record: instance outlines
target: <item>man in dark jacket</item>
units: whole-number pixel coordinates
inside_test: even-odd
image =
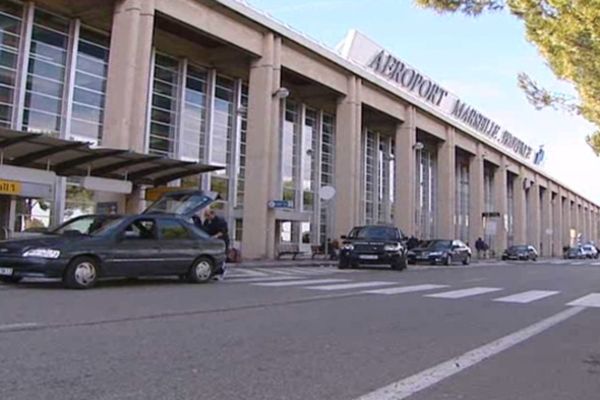
[[[204,222],[202,227],[205,232],[209,235],[214,238],[219,238],[225,242],[225,253],[227,257],[229,250],[229,241],[228,228],[227,223],[225,219],[217,215],[214,210],[210,209],[205,212],[205,217]],[[217,275],[223,275],[225,270],[220,270],[222,271],[217,271]]]

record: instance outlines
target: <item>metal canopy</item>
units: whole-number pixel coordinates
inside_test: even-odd
[[[12,165],[22,167],[50,170],[61,176],[91,176],[111,179],[128,180],[137,185],[142,184],[156,186],[165,184],[173,180],[183,178],[187,176],[223,169],[223,167],[184,161],[153,155],[138,153],[126,150],[90,147],[89,143],[66,140],[57,138],[44,134],[18,131],[0,128],[0,164]]]

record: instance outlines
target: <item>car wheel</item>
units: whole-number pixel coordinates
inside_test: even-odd
[[[445,266],[449,266],[450,264],[450,256],[446,256],[444,260],[443,259],[443,263]]]
[[[67,267],[63,278],[63,282],[67,288],[76,289],[85,289],[93,287],[97,281],[98,275],[98,264],[96,260],[90,257],[77,257],[71,261]]]
[[[468,256],[462,261],[463,265],[469,265],[470,263],[470,256]]]
[[[0,282],[4,283],[8,283],[15,284],[20,282],[23,278],[18,276],[0,276]]]
[[[200,257],[195,260],[189,271],[188,276],[188,281],[192,283],[205,283],[211,280],[214,272],[214,261],[207,257]]]

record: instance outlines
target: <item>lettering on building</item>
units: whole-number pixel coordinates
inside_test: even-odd
[[[372,59],[367,66],[372,69],[377,73],[392,81],[396,82],[404,88],[424,99],[435,106],[439,106],[444,98],[450,93],[434,82],[392,55],[381,49]]]

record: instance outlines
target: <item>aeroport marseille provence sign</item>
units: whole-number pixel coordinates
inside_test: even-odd
[[[394,85],[436,108],[455,119],[461,121],[489,139],[512,151],[525,159],[530,159],[532,155],[532,148],[477,110],[463,101],[429,78],[388,52],[370,39],[358,32],[352,31],[341,46],[340,51],[344,57],[370,70],[389,81]]]

